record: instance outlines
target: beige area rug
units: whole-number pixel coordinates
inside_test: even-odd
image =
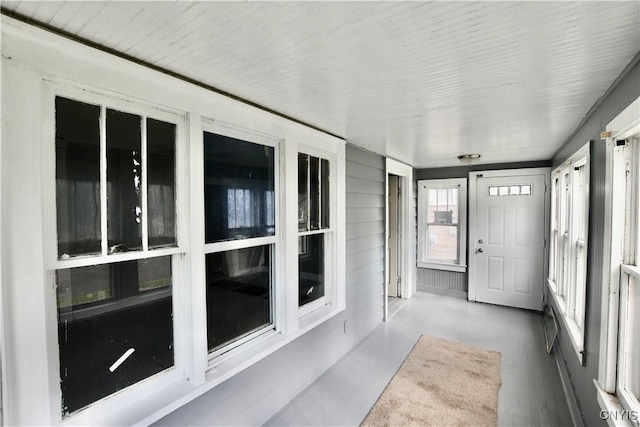
[[[422,336],[418,341],[361,425],[364,426],[497,426],[498,391],[501,385],[501,353],[428,336]]]

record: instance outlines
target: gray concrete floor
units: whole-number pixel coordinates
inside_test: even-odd
[[[545,349],[541,314],[479,303],[472,303],[459,299],[419,292],[388,321],[378,327],[352,350],[269,420],[266,425],[279,426],[355,426],[361,423],[418,339],[420,335],[425,334],[498,351],[502,354],[502,385],[499,393],[498,426],[571,426],[571,420],[553,356],[547,354]]]

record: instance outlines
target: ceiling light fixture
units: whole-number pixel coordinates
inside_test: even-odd
[[[480,154],[465,154],[458,156],[459,161],[465,165],[470,166],[478,162],[481,156]]]

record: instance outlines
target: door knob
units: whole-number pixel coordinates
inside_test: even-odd
[[[482,248],[478,248],[476,252],[477,253],[483,253],[483,249]]]

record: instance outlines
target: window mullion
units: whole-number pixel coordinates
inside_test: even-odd
[[[148,193],[147,189],[148,183],[148,166],[147,158],[148,149],[147,136],[148,138],[147,127],[147,117],[142,115],[141,120],[141,191],[142,227],[142,247],[143,251],[148,251],[148,201],[147,197]]]
[[[107,218],[107,153],[106,114],[106,107],[102,104],[100,107],[100,210],[101,232],[101,252],[103,256],[108,254],[108,241]]]

